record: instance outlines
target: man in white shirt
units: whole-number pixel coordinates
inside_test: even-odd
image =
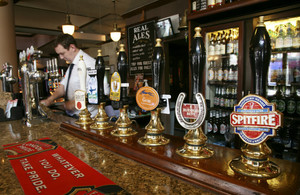
[[[86,65],[86,69],[95,69],[95,59],[90,56],[86,53],[77,47],[76,41],[71,35],[65,34],[60,34],[55,41],[55,50],[59,57],[71,63],[66,72],[65,77],[61,80],[60,85],[53,94],[53,95],[40,102],[50,107],[54,100],[64,96],[65,98],[64,107],[67,114],[71,116],[78,115],[80,111],[75,108],[74,92],[80,88],[80,82],[78,77],[78,73],[77,69],[80,56],[81,54]],[[87,105],[88,109],[91,114],[91,117],[93,117],[97,114],[98,110],[98,105]],[[90,78],[87,73],[86,87],[86,91],[88,88],[88,82]],[[71,75],[69,77],[70,71],[72,65]]]

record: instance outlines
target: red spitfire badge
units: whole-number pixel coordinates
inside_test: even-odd
[[[266,99],[260,96],[250,94],[242,99],[239,104],[234,107],[234,112],[231,113],[230,118],[230,123],[234,128],[234,132],[240,136],[240,137],[245,143],[253,145],[257,145],[265,141],[269,137],[275,136],[276,132],[275,130],[282,125],[282,114],[274,109],[276,108],[273,103],[269,103]]]

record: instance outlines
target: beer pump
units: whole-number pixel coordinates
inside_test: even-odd
[[[1,72],[0,78],[2,81],[2,88],[4,92],[13,92],[13,84],[16,83],[16,79],[17,78],[13,77],[12,72],[13,66],[11,65],[7,62],[3,64],[3,70]]]
[[[156,39],[156,43],[153,54],[152,63],[152,78],[153,88],[146,86],[139,89],[136,95],[137,104],[144,110],[151,111],[151,115],[150,122],[145,126],[146,132],[145,136],[138,139],[138,143],[142,145],[149,146],[157,146],[164,145],[168,144],[170,140],[164,137],[162,133],[165,129],[161,122],[160,118],[162,107],[165,107],[165,104],[162,98],[159,97],[159,94],[161,94],[161,85],[162,75],[164,68],[164,56],[163,49],[161,43],[161,39]],[[165,95],[166,99],[168,106],[168,100],[170,97],[170,95]]]
[[[41,57],[42,51],[38,50],[34,50],[33,46],[32,45],[30,49],[28,48],[25,54],[25,51],[21,52],[19,57],[20,59],[21,67],[20,72],[22,84],[23,98],[23,103],[25,107],[25,123],[29,128],[32,124],[33,118],[33,114],[38,114],[39,102],[40,96],[39,98],[38,83],[39,83],[43,81],[45,76],[43,71],[41,71],[37,70],[37,60]]]
[[[86,129],[88,125],[92,124],[94,122],[91,118],[91,114],[89,112],[87,108],[86,101],[86,66],[84,62],[83,57],[81,54],[80,57],[78,65],[78,75],[80,82],[80,89],[75,91],[75,108],[78,110],[80,110],[79,117],[79,118],[75,123],[82,126],[85,130]]]
[[[207,138],[203,132],[201,126],[205,119],[207,108],[206,110],[206,105],[205,100],[201,93],[201,83],[203,70],[205,66],[206,54],[203,39],[200,33],[201,29],[200,27],[196,27],[194,37],[192,41],[191,56],[191,62],[190,60],[192,75],[192,91],[193,99],[192,97],[193,104],[184,104],[183,102],[185,98],[185,93],[180,93],[177,99],[175,109],[175,114],[178,121],[181,126],[190,131],[184,136],[185,143],[183,147],[176,150],[176,153],[182,157],[196,159],[207,158],[211,157],[214,153],[214,151],[206,147]],[[186,118],[191,120],[193,121],[187,121]]]
[[[101,50],[98,50],[98,54],[96,59],[95,70],[94,70],[89,74],[95,76],[91,76],[91,81],[89,85],[90,91],[88,94],[89,99],[89,103],[94,103],[99,104],[98,111],[98,112],[94,119],[95,122],[90,126],[91,129],[104,130],[112,128],[112,126],[109,122],[109,118],[105,111],[105,102],[106,100],[104,94],[104,85],[105,67],[104,60],[101,53]],[[96,76],[97,83],[93,82],[93,79],[94,81]]]
[[[271,153],[271,149],[267,146],[266,141],[268,138],[276,135],[276,129],[282,125],[282,113],[277,111],[273,103],[269,103],[267,99],[263,98],[266,96],[266,82],[271,53],[270,37],[265,27],[263,15],[261,16],[251,38],[249,53],[252,72],[253,73],[254,89],[255,94],[250,94],[246,96],[235,106],[233,111],[230,116],[230,122],[234,129],[234,133],[239,135],[239,137],[246,143],[241,149],[243,154],[239,157],[234,159],[230,162],[230,167],[235,171],[243,175],[261,178],[270,178],[278,176],[280,173],[280,167],[269,160],[269,156]]]
[[[132,127],[132,125],[133,121],[129,119],[128,112],[128,101],[127,90],[129,86],[127,82],[127,72],[128,68],[127,57],[125,51],[124,44],[120,44],[120,50],[119,52],[117,66],[118,72],[114,72],[111,78],[111,85],[110,98],[112,102],[113,107],[116,106],[118,107],[120,111],[120,115],[116,122],[115,123],[117,127],[113,130],[111,131],[111,135],[122,137],[131,136],[136,134],[137,132]]]

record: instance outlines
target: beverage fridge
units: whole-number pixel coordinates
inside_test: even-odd
[[[233,129],[230,125],[229,118],[230,113],[233,111],[233,107],[242,96],[243,84],[243,68],[244,64],[243,59],[244,53],[242,43],[243,38],[244,24],[243,22],[233,22],[235,23],[223,24],[218,26],[208,27],[203,29],[203,33],[205,42],[206,54],[206,67],[204,75],[204,93],[208,103],[208,108],[207,119],[205,125],[205,132],[208,138],[208,143],[211,143],[223,146],[233,147],[235,135],[233,133]]]
[[[273,153],[278,157],[297,161],[297,154],[299,154],[300,128],[300,17],[283,17],[285,18],[271,19],[265,22],[265,24],[271,39],[272,54],[268,73],[267,92],[267,97],[269,101],[275,103],[277,108],[284,116],[284,124],[282,128],[278,129],[277,136],[269,140],[270,147],[273,147]]]

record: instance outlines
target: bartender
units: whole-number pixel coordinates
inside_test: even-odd
[[[58,55],[62,59],[71,63],[68,68],[66,72],[65,77],[61,80],[60,85],[52,95],[46,99],[40,102],[48,107],[55,102],[53,101],[61,97],[65,97],[64,107],[66,111],[67,115],[77,117],[80,111],[75,108],[75,100],[74,94],[76,90],[80,89],[80,82],[78,77],[78,73],[77,69],[79,61],[81,54],[83,57],[84,62],[86,65],[86,69],[95,69],[95,59],[90,56],[86,53],[77,47],[76,41],[71,35],[67,34],[60,34],[55,41],[55,50]],[[88,105],[87,107],[90,113],[93,118],[98,112],[97,105]],[[87,80],[86,84],[88,85],[89,76],[87,73]],[[88,86],[85,87],[88,89]]]

